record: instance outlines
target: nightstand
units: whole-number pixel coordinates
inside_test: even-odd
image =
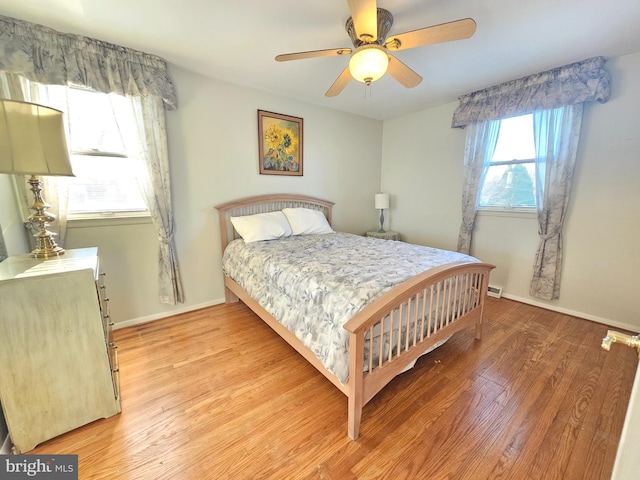
[[[383,232],[373,231],[369,231],[365,233],[365,237],[372,237],[381,239],[399,241],[400,239],[400,233],[395,231],[387,231]]]

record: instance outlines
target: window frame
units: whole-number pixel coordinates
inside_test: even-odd
[[[476,211],[479,212],[500,214],[504,216],[511,214],[515,214],[515,216],[521,216],[528,217],[532,215],[537,215],[538,210],[536,188],[533,182],[533,193],[535,206],[480,205],[480,201],[486,181],[486,175],[479,184],[476,202]],[[534,169],[534,176],[533,181],[535,182],[535,168],[538,162],[545,161],[534,155],[534,158],[505,160],[500,160],[494,161],[493,158],[484,165],[487,171],[492,167],[497,166],[526,165],[533,165]],[[518,115],[512,117],[507,117],[496,120],[501,122],[511,118],[523,117],[529,115],[534,115],[531,113]]]
[[[139,192],[145,205],[144,210],[140,209],[119,210],[115,211],[105,209],[100,211],[80,212],[67,212],[67,221],[70,226],[79,226],[80,222],[84,226],[98,221],[102,226],[107,221],[112,224],[149,223],[151,218],[150,212],[146,204],[142,192]],[[144,162],[144,159],[138,156],[133,157],[127,152],[125,147],[125,153],[102,150],[95,148],[73,149],[71,138],[68,137],[70,159],[73,167],[73,156],[117,158],[135,158],[135,160]],[[104,93],[96,92],[80,85],[69,85],[64,88],[92,93],[99,95],[111,95]],[[46,96],[49,96],[48,88],[53,86],[47,85],[43,85],[38,87],[41,92],[44,91]],[[65,115],[70,115],[65,110]],[[70,135],[69,129],[66,135]]]

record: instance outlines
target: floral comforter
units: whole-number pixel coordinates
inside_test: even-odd
[[[478,261],[467,255],[423,246],[359,236],[347,233],[335,232],[330,234],[293,236],[280,239],[246,244],[241,238],[228,244],[223,256],[223,272],[234,280],[254,299],[275,318],[298,337],[343,384],[348,380],[348,333],[342,326],[365,306],[396,285],[433,267],[461,260]]]

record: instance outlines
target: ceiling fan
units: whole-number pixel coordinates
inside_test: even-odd
[[[477,28],[474,19],[468,18],[423,28],[387,37],[393,22],[393,16],[388,10],[377,8],[376,0],[347,0],[351,16],[346,22],[345,27],[355,48],[341,48],[282,54],[275,57],[276,61],[286,61],[317,57],[351,55],[350,62],[325,94],[330,97],[340,94],[351,78],[369,85],[387,72],[400,83],[408,88],[416,87],[423,78],[389,52],[396,51],[427,45],[468,38],[472,36]]]

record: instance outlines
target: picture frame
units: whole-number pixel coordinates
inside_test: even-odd
[[[262,110],[258,110],[258,134],[259,156],[259,168],[260,174],[273,175],[303,176],[303,119],[301,118]]]

